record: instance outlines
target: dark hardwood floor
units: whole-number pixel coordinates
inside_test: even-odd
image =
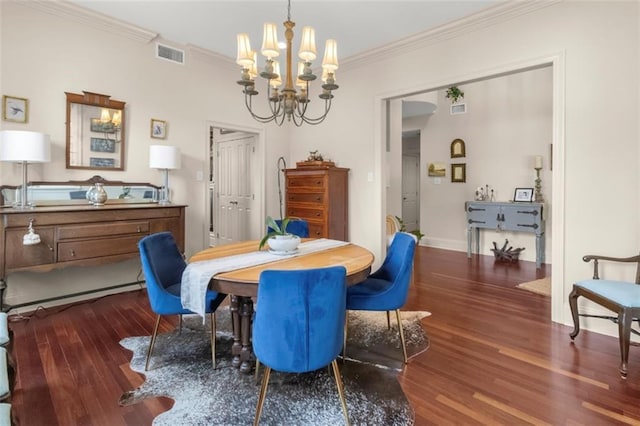
[[[428,310],[433,314],[423,321],[431,342],[429,350],[410,361],[399,379],[416,412],[416,425],[443,424],[541,424],[564,425],[640,424],[640,365],[637,347],[631,348],[628,380],[622,382],[617,371],[619,356],[617,339],[582,330],[574,345],[569,341],[570,328],[550,322],[550,299],[516,288],[516,284],[549,275],[550,268],[536,271],[534,263],[522,261],[515,264],[498,264],[489,256],[476,256],[468,261],[465,253],[419,247],[416,256],[415,281],[405,310]],[[145,378],[129,369],[130,353],[117,344],[123,337],[151,334],[154,318],[149,308],[145,290],[106,297],[78,305],[35,312],[28,321],[13,316],[10,326],[14,331],[13,354],[18,366],[18,377],[13,398],[14,412],[22,425],[149,425],[154,417],[172,406],[172,400],[160,398],[128,407],[119,407],[120,394],[141,384]],[[160,331],[168,331],[177,324],[177,319],[163,320]],[[362,419],[352,419],[359,424],[367,423]]]

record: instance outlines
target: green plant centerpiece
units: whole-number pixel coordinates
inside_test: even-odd
[[[267,216],[265,222],[268,231],[259,243],[259,247],[260,251],[266,243],[272,252],[286,254],[294,252],[300,243],[300,238],[297,236],[290,233],[286,232],[287,226],[291,220],[289,217],[282,218],[279,225],[271,216]]]

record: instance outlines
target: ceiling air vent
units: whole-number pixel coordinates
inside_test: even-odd
[[[170,61],[175,63],[184,64],[184,50],[177,49],[163,44],[157,43],[156,46],[156,57],[162,59]]]

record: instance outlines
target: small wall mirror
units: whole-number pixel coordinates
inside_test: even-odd
[[[65,92],[67,101],[66,106],[66,169],[75,169],[124,170],[125,132],[125,102],[113,100],[107,95],[83,91],[83,94],[78,94]]]

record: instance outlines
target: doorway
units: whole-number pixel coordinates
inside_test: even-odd
[[[222,245],[245,240],[257,238],[253,225],[260,213],[259,202],[256,192],[258,175],[256,166],[258,162],[257,153],[258,135],[254,133],[227,128],[210,126],[208,187],[209,207],[209,246]]]

